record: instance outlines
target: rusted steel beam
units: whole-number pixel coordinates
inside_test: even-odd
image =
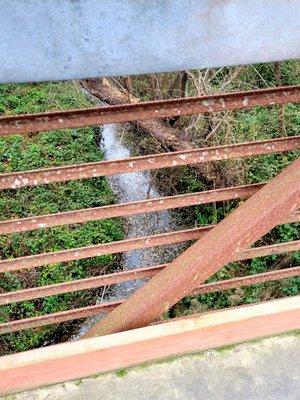
[[[300,190],[300,157],[286,168],[275,178],[252,196],[209,232],[170,263],[168,267],[161,271],[146,283],[122,304],[114,310],[105,318],[94,326],[84,337],[89,337],[113,333],[145,326],[156,320],[171,307],[196,288],[212,275],[229,262],[242,250],[248,247],[259,239],[283,220],[294,210],[299,206]]]
[[[69,321],[79,319],[86,318],[92,316],[97,315],[102,312],[107,312],[118,306],[123,301],[114,301],[112,302],[103,303],[86,307],[69,310],[36,317],[29,318],[12,321],[0,324],[0,334],[5,334],[27,329],[31,329],[43,326],[51,325]]]
[[[197,228],[165,233],[150,236],[127,239],[110,243],[106,243],[56,252],[40,254],[12,259],[2,260],[0,262],[0,272],[6,272],[32,268],[49,264],[94,257],[102,255],[118,253],[143,248],[148,248],[157,246],[177,243],[192,240],[196,240],[211,229],[213,225]]]
[[[0,189],[15,189],[23,187],[40,185],[77,179],[86,179],[88,178],[134,172],[187,165],[191,165],[213,161],[225,160],[262,155],[298,149],[300,148],[300,136],[296,136],[267,140],[228,145],[196,149],[177,152],[173,152],[143,156],[126,159],[74,165],[27,171],[8,173],[0,175]]]
[[[296,211],[291,213],[289,217],[288,215],[288,218],[287,218],[285,223],[295,223],[300,221],[300,211],[298,210]]]
[[[292,277],[300,276],[300,265],[295,267],[272,271],[267,272],[258,274],[235,278],[233,279],[216,282],[204,284],[201,285],[193,291],[192,291],[191,295],[207,294],[213,292],[226,290],[255,284],[267,282],[279,280]]]
[[[89,246],[49,253],[45,253],[29,256],[22,257],[3,260],[0,260],[0,273],[32,268],[54,263],[64,262],[99,256],[108,254],[112,254],[144,248],[148,248],[163,245],[173,244],[191,240],[195,240],[200,238],[204,234],[213,228],[216,225],[210,225],[186,230],[169,232],[150,236],[127,239],[110,243],[103,243],[96,245]],[[281,224],[295,222],[300,219],[300,212],[296,212],[288,215],[285,219],[281,221]]]
[[[259,257],[267,256],[296,251],[300,250],[300,239],[295,241],[285,242],[277,244],[270,245],[258,247],[255,247],[241,251],[234,257],[233,261],[239,261],[246,260]]]
[[[15,291],[15,292],[0,293],[0,305],[6,305],[15,302],[29,300],[60,294],[83,290],[116,284],[122,282],[140,279],[149,278],[155,275],[159,271],[164,268],[167,264],[148,267],[125,271],[109,274],[88,278],[65,282],[57,284]]]
[[[0,294],[0,305],[5,305],[16,302],[35,299],[55,295],[99,287],[116,284],[122,282],[140,279],[150,278],[157,274],[160,271],[168,266],[168,264],[164,264],[143,268],[141,268],[93,277],[44,286],[3,293]],[[237,261],[246,260],[252,258],[285,253],[300,250],[300,240],[254,248],[243,251],[237,255],[233,261]]]
[[[296,103],[300,101],[300,86],[289,86],[276,88],[212,95],[190,98],[156,101],[134,104],[130,104],[82,109],[50,112],[44,113],[23,115],[4,117],[0,118],[0,136],[15,134],[22,134],[32,132],[45,131],[94,125],[125,122],[167,117],[188,115],[239,109],[247,109],[259,106],[268,106],[276,104]]]
[[[36,328],[42,326],[65,322],[78,319],[85,318],[103,313],[109,312],[125,301],[125,299],[120,299],[122,300],[111,302],[107,302],[99,304],[78,309],[69,310],[31,318],[11,321],[0,324],[0,334],[12,333],[17,331]],[[300,272],[300,266],[258,274],[210,283],[203,284],[194,290],[189,294],[190,296],[226,290],[254,284],[278,280],[292,277],[299,276]],[[166,266],[159,266],[160,270]]]
[[[173,196],[143,200],[128,203],[111,205],[87,209],[44,215],[12,220],[0,221],[0,234],[8,234],[18,232],[23,232],[41,228],[46,228],[77,223],[84,223],[90,221],[116,217],[121,217],[146,213],[161,211],[169,209],[229,200],[240,198],[246,198],[254,194],[265,183],[233,187]]]

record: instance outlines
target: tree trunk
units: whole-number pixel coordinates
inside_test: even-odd
[[[145,133],[150,135],[165,146],[176,151],[189,150],[196,149],[196,146],[190,142],[179,138],[180,132],[176,129],[170,126],[162,119],[158,118],[159,119],[141,120],[133,123],[137,128]],[[125,89],[113,83],[108,78],[103,78],[99,79],[95,79],[82,81],[80,82],[84,89],[88,91],[93,96],[110,105],[115,105],[129,103],[139,103],[141,100],[134,96]],[[211,181],[215,178],[214,169],[212,164],[200,164],[193,167],[199,175],[207,181]]]

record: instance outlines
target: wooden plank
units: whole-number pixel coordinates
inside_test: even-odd
[[[0,391],[2,395],[74,379],[82,378],[103,372],[124,368],[173,355],[202,350],[214,347],[222,346],[281,333],[300,328],[300,296],[296,296],[248,306],[244,306],[190,317],[155,325],[100,337],[82,340],[78,342],[70,342],[17,354],[0,358]]]

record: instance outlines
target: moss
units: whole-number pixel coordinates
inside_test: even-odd
[[[76,386],[80,386],[83,382],[83,379],[78,379],[73,381]]]
[[[121,378],[127,375],[128,371],[127,369],[121,369],[117,371],[116,370],[116,375]]]

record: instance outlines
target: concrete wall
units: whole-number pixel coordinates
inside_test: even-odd
[[[194,68],[211,67],[300,58],[300,0],[46,0],[0,0],[0,82],[9,82],[54,80],[181,70]]]

